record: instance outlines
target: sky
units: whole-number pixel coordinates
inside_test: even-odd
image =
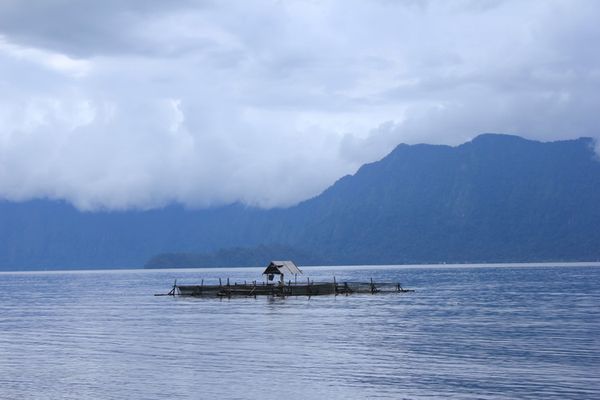
[[[316,195],[344,175],[354,173],[362,164],[379,160],[401,143],[461,144],[484,132],[509,133],[545,142],[586,136],[600,138],[600,0],[371,0],[270,0],[220,1],[202,0],[146,1],[0,0],[0,199],[15,201],[43,198],[66,200],[82,210],[150,209],[176,203],[195,209],[237,202],[265,208],[289,206]]]

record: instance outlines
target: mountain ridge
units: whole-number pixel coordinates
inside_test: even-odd
[[[240,255],[268,254],[268,249],[286,249],[314,263],[331,264],[385,264],[408,263],[541,261],[588,261],[600,259],[600,234],[596,228],[600,222],[600,164],[591,138],[545,142],[529,140],[513,135],[483,134],[458,146],[400,144],[381,160],[361,166],[355,174],[342,177],[319,195],[288,208],[264,210],[238,205],[202,210],[191,210],[175,205],[156,210],[81,213],[66,203],[41,200],[20,203],[0,202],[0,269],[140,267],[161,254],[199,254],[216,266],[220,263],[217,254],[234,259]]]

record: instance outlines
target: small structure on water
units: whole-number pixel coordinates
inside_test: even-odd
[[[282,286],[285,282],[285,274],[294,275],[294,280],[296,284],[297,280],[297,276],[304,273],[291,261],[271,261],[262,274],[267,276],[268,281],[274,281],[275,274],[280,276],[280,283]]]
[[[271,261],[263,272],[268,281],[257,283],[257,281],[230,284],[229,277],[224,285],[219,278],[219,285],[204,285],[204,279],[200,285],[179,285],[175,282],[171,291],[165,295],[178,296],[209,297],[256,296],[263,295],[283,297],[290,296],[307,296],[339,294],[368,293],[373,294],[383,292],[411,292],[415,290],[405,289],[399,283],[374,283],[372,278],[369,283],[361,282],[337,282],[334,275],[333,282],[316,282],[309,279],[298,284],[297,277],[304,273],[291,261]],[[286,284],[285,277],[294,275],[294,282],[289,278]],[[275,275],[279,275],[279,282],[275,283]]]

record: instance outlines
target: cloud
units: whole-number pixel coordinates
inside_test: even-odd
[[[89,71],[89,63],[85,60],[79,59],[75,59],[64,54],[39,49],[20,46],[9,42],[2,36],[0,36],[0,53],[6,57],[18,60],[23,60],[29,63],[55,70],[75,77],[84,77]]]
[[[0,197],[17,201],[37,197],[64,198],[82,209],[152,208],[175,202],[195,208],[237,202],[268,207],[289,205],[316,194],[344,174],[381,157],[402,142],[459,144],[483,132],[507,132],[542,140],[550,140],[599,135],[600,55],[590,47],[600,39],[600,4],[592,0],[482,1],[287,1],[214,2],[210,1],[110,1],[91,4],[65,0],[49,0],[30,4],[14,1],[0,2]]]

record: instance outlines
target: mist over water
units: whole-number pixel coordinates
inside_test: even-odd
[[[176,277],[181,284],[212,283],[220,277],[238,281],[260,279],[260,269],[238,269],[24,273],[1,273],[0,281],[0,399],[141,399],[158,398],[181,399],[315,398],[340,399],[386,398],[587,399],[600,398],[600,287],[600,266],[544,267],[492,267],[416,268],[375,267],[353,268],[305,268],[305,274],[316,280],[353,280],[398,281],[417,292],[409,294],[364,295],[285,298],[190,299],[152,296],[169,290]]]

